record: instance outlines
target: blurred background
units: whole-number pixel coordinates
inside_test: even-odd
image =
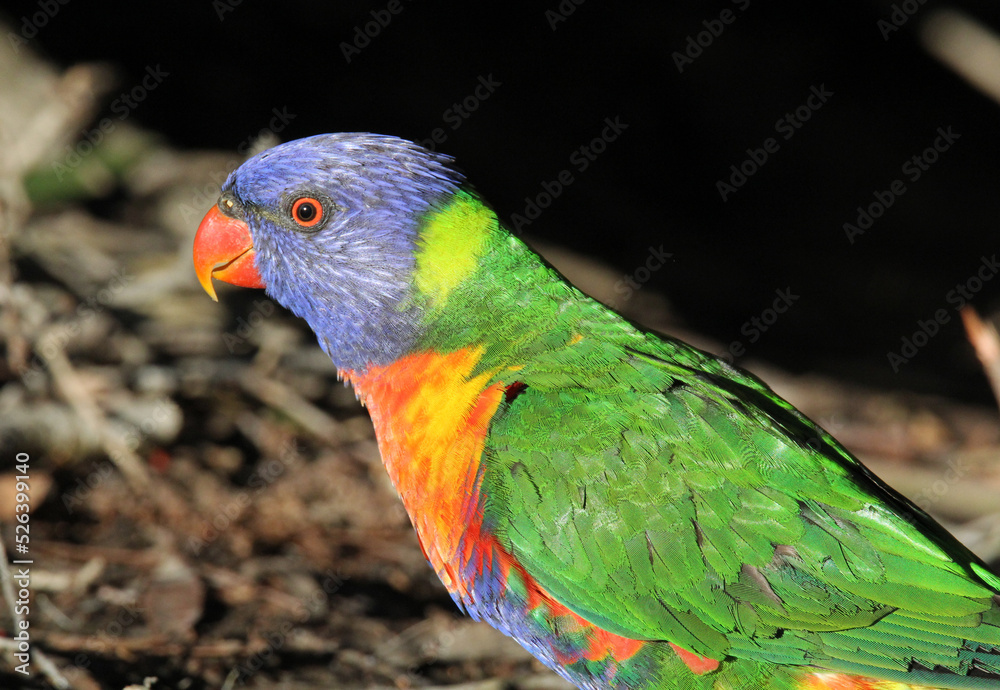
[[[251,4],[240,0],[156,3],[7,0],[0,10],[0,434],[1,468],[20,451],[32,457],[35,647],[52,665],[33,663],[31,679],[0,667],[0,687],[120,688],[156,675],[155,687],[430,687],[482,681],[482,687],[561,687],[519,650],[459,616],[426,565],[382,471],[367,420],[301,323],[256,291],[222,289],[216,305],[201,292],[189,262],[192,236],[226,174],[251,153],[282,141],[328,131],[374,131],[416,140],[452,156],[505,220],[582,287],[640,322],[677,334],[757,372],[988,559],[1000,555],[1000,437],[995,398],[957,310],[969,304],[989,323],[1000,305],[997,217],[1000,212],[1000,9],[995,2],[876,1],[800,4],[739,0],[634,4],[626,8],[579,0],[553,0],[532,6],[436,4],[407,0]],[[13,475],[0,475],[0,520],[10,521],[13,511]]]

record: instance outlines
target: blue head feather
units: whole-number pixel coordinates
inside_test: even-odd
[[[451,168],[451,159],[398,138],[365,133],[324,134],[289,142],[256,155],[231,174],[223,187],[223,196],[236,202],[231,212],[247,222],[253,239],[257,268],[272,298],[306,320],[338,368],[363,372],[369,365],[384,365],[407,353],[420,334],[421,308],[411,297],[417,235],[424,219],[456,193],[463,177]],[[322,201],[325,215],[316,228],[300,228],[291,217],[292,202],[305,195]]]

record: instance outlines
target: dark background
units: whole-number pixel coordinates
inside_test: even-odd
[[[930,56],[919,41],[920,28],[944,3],[910,1],[916,13],[886,40],[877,24],[893,13],[893,3],[856,0],[817,3],[707,2],[561,4],[575,10],[551,28],[559,0],[531,4],[399,2],[402,10],[347,62],[341,47],[390,3],[379,0],[329,3],[299,0],[260,4],[222,0],[185,3],[49,1],[58,8],[29,45],[63,67],[82,61],[107,61],[116,67],[119,87],[107,101],[140,83],[148,66],[170,73],[133,112],[134,120],[180,148],[235,149],[270,123],[275,108],[295,115],[279,136],[284,140],[330,131],[367,130],[423,140],[439,127],[448,136],[438,149],[453,155],[504,218],[509,218],[567,168],[575,178],[526,233],[608,261],[624,276],[645,263],[652,245],[674,255],[642,288],[666,293],[687,325],[726,343],[740,339],[752,356],[798,371],[820,371],[882,387],[931,391],[986,403],[990,393],[947,294],[998,250],[1000,115],[996,105]],[[842,227],[901,175],[901,164],[930,145],[941,126],[962,136],[867,232],[850,245]],[[887,361],[887,353],[943,307],[951,319],[897,375]],[[715,185],[768,137],[776,137],[781,148],[725,203]],[[775,134],[775,121],[804,103],[813,86],[834,94],[788,141]],[[599,135],[608,116],[629,126],[583,173],[569,161],[573,152]],[[680,73],[673,55],[728,8],[736,19]],[[752,345],[740,327],[772,304],[777,288],[800,298]],[[447,109],[473,95],[481,77],[501,84],[460,124]],[[1000,4],[984,0],[949,4],[1000,30]],[[988,282],[973,304],[989,316],[1000,304],[1000,280]],[[3,10],[14,27],[43,6],[38,2],[5,2]]]

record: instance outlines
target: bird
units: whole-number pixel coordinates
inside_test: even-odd
[[[637,325],[577,289],[509,229],[448,156],[393,136],[337,132],[294,140],[259,153],[232,172],[196,232],[193,255],[197,279],[216,301],[213,279],[259,289],[304,320],[370,414],[385,467],[411,520],[426,559],[460,609],[511,637],[570,683],[584,690],[891,690],[1000,688],[1000,577],[927,514],[877,477],[828,433],[754,376],[723,359]]]

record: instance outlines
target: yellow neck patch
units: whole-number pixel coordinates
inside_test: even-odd
[[[414,278],[417,289],[430,300],[432,308],[441,308],[455,287],[476,270],[486,239],[497,230],[498,222],[495,214],[478,200],[464,191],[459,191],[450,204],[430,217],[423,229],[421,243],[416,255],[416,269]]]

